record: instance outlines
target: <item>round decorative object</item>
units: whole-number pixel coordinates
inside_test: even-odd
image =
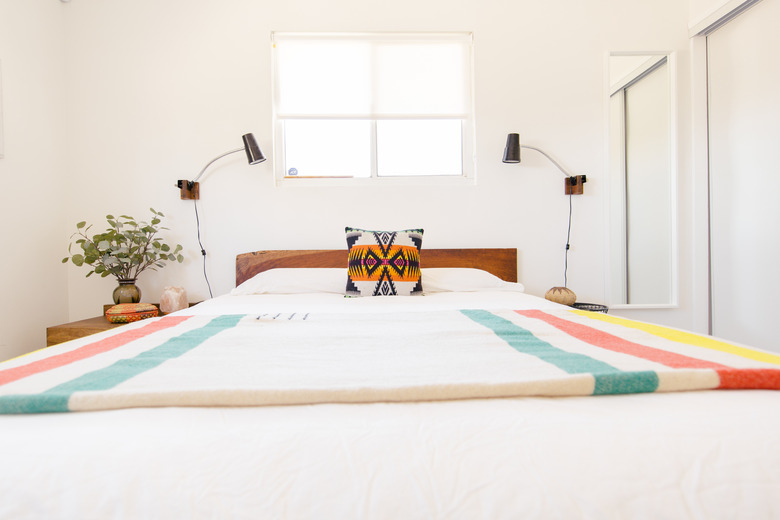
[[[108,309],[105,314],[106,318],[112,323],[129,323],[144,319],[158,316],[158,308],[152,304],[144,303],[133,303],[131,304],[121,304],[115,305]]]
[[[571,290],[565,287],[554,287],[547,291],[545,295],[545,299],[558,303],[569,306],[576,301],[576,294]]]
[[[134,303],[139,303],[141,300],[141,290],[135,285],[136,279],[118,279],[119,285],[113,290],[113,300],[115,304]]]

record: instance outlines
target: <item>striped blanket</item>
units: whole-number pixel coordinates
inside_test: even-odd
[[[51,347],[0,364],[0,414],[59,412],[159,406],[240,406],[409,401],[520,396],[564,396],[721,389],[780,389],[780,355],[765,352],[691,333],[600,314],[573,310],[473,310],[370,314],[344,314],[332,313],[196,316],[167,316],[129,325],[101,335]]]

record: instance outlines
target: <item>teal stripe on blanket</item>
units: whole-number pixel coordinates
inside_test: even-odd
[[[132,358],[120,360],[110,366],[90,372],[38,394],[0,396],[0,413],[6,414],[15,413],[30,413],[69,412],[68,402],[74,392],[107,390],[138,375],[154,368],[166,361],[180,356],[193,349],[220,332],[236,325],[244,315],[225,315],[214,318],[202,327],[188,331],[178,336],[169,339],[158,346],[143,352]]]
[[[591,373],[595,379],[594,395],[637,393],[653,392],[657,389],[659,381],[655,371],[647,371],[625,372],[604,362],[585,355],[562,350],[538,338],[528,330],[488,311],[480,310],[460,310],[463,314],[478,323],[490,329],[498,336],[519,352],[534,356],[570,374]]]
[[[70,395],[56,395],[34,394],[30,395],[20,394],[0,396],[0,414],[13,414],[55,412],[68,412],[68,402]]]

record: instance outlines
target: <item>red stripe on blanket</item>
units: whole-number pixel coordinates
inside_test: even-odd
[[[96,342],[87,344],[74,350],[35,361],[26,365],[0,371],[0,386],[28,376],[47,371],[115,349],[131,341],[142,337],[174,326],[190,318],[192,316],[167,316],[139,328],[119,333]]]
[[[780,389],[780,370],[776,369],[753,369],[746,368],[742,369],[729,369],[717,370],[721,382],[718,388],[725,389]]]
[[[553,316],[538,310],[517,310],[516,312],[527,317],[540,319],[575,338],[601,348],[638,357],[674,368],[709,368],[718,371],[731,368],[728,366],[691,357],[635,343],[591,327]]]
[[[780,370],[771,368],[736,368],[658,349],[628,341],[613,335],[588,326],[553,316],[538,310],[530,310],[524,311],[518,310],[517,313],[527,317],[539,319],[576,338],[601,348],[624,353],[659,363],[674,368],[707,368],[712,369],[719,375],[720,381],[719,389],[780,389]]]

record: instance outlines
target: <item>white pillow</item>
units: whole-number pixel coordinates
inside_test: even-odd
[[[507,282],[484,270],[469,268],[422,268],[422,285],[425,293],[446,292],[471,292],[485,290],[492,290],[524,292],[524,287],[521,283]]]
[[[262,272],[247,280],[231,291],[231,295],[326,293],[344,294],[347,280],[347,268],[277,268]],[[524,292],[524,286],[519,283],[507,282],[483,270],[470,268],[422,268],[422,282],[424,293],[449,292],[471,292],[483,290],[492,290]]]
[[[347,272],[346,268],[276,268],[262,272],[247,280],[231,291],[231,295],[272,294],[330,293],[345,294],[347,279]]]

